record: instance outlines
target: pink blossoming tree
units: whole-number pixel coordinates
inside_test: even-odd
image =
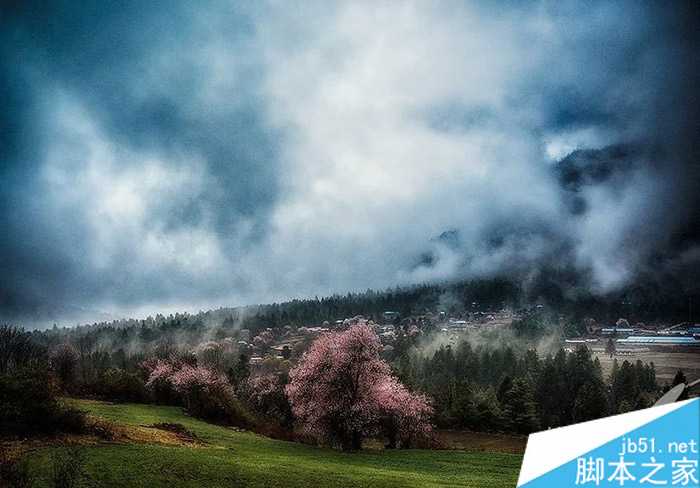
[[[387,437],[387,448],[395,448],[399,445],[404,448],[410,448],[415,441],[429,439],[432,433],[432,427],[430,421],[433,411],[428,398],[424,395],[411,393],[395,377],[389,377],[378,383],[375,387],[376,401],[380,411],[380,424],[382,432]]]
[[[426,398],[411,394],[392,376],[388,364],[379,357],[383,347],[369,324],[360,323],[343,332],[324,334],[315,341],[304,355],[298,366],[290,371],[290,382],[286,390],[295,417],[304,431],[320,440],[339,446],[344,450],[360,449],[364,437],[379,433],[385,434],[395,446],[398,439],[405,440],[402,444],[405,448],[416,435],[430,432],[429,417],[433,412]]]

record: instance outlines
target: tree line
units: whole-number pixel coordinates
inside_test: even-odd
[[[441,346],[433,354],[425,355],[415,350],[401,354],[393,360],[393,364],[401,380],[411,387],[430,396],[434,401],[436,424],[445,428],[480,430],[525,434],[538,430],[557,427],[651,406],[661,393],[661,387],[657,384],[654,364],[615,362],[610,375],[604,375],[600,363],[585,346],[570,352],[561,349],[554,354],[547,354],[542,357],[533,349],[517,351],[510,347],[473,346],[465,340],[454,346]]]

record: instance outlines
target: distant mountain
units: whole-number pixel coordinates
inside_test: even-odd
[[[644,160],[643,156],[644,152],[640,146],[629,144],[625,145],[614,145],[599,149],[593,149],[577,150],[558,162],[553,168],[556,177],[564,192],[565,203],[572,215],[579,215],[585,213],[588,206],[586,200],[580,195],[583,189],[590,186],[613,185],[620,182],[620,178],[625,178]]]

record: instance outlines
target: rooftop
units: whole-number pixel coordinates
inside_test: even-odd
[[[631,336],[625,339],[619,339],[617,343],[636,343],[659,344],[686,345],[700,345],[700,341],[692,337],[669,337],[647,336]]]

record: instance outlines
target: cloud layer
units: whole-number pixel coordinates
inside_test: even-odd
[[[0,119],[1,222],[6,230],[0,241],[4,280],[0,286],[0,309],[7,318],[22,312],[45,321],[98,310],[118,315],[252,302],[434,280],[506,274],[526,279],[548,267],[568,268],[581,276],[575,284],[602,293],[623,286],[654,262],[697,262],[697,234],[690,226],[697,217],[697,65],[693,7],[663,8],[635,2],[580,4],[572,2],[501,3],[483,2],[325,2],[246,4],[212,1],[206,5],[129,2],[120,8],[53,2],[40,8],[24,2],[4,12],[0,85],[7,95]]]

